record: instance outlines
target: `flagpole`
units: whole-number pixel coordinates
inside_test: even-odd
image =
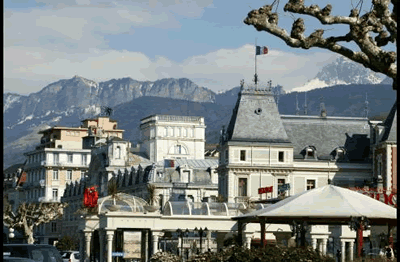
[[[257,74],[257,38],[255,38],[255,72],[254,81],[257,88],[257,81],[258,83]]]

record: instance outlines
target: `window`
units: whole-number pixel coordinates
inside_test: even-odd
[[[120,159],[121,157],[121,150],[120,146],[117,146],[116,149],[115,153],[115,157],[116,159]]]
[[[57,232],[57,226],[56,222],[52,222],[51,225],[51,232]]]
[[[182,133],[182,136],[187,137],[187,130],[188,129],[184,128],[182,130],[183,135]]]
[[[283,151],[279,151],[279,160],[278,158],[279,162],[284,162],[284,152]]]
[[[58,170],[53,170],[53,180],[58,180],[59,179]]]
[[[238,189],[238,196],[247,196],[247,178],[239,178],[238,183],[239,184]]]
[[[67,159],[68,163],[72,163],[73,161],[73,154],[67,154]]]
[[[52,192],[52,198],[54,201],[58,201],[58,189],[53,189]]]
[[[307,190],[310,190],[315,188],[315,180],[307,180]]]
[[[180,137],[181,135],[181,128],[177,128],[177,136]]]
[[[53,158],[53,160],[54,164],[58,165],[59,159],[59,154],[58,153],[54,153]]]
[[[181,154],[182,152],[182,146],[180,145],[176,145],[175,148],[175,152],[173,153],[177,154]]]
[[[67,170],[67,175],[66,179],[68,180],[72,180],[72,170]]]
[[[246,150],[240,150],[240,161],[246,161]]]
[[[87,156],[88,155],[84,154],[82,156],[82,165],[87,165]]]

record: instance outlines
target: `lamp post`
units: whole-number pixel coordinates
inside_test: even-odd
[[[203,233],[206,233],[207,235],[208,230],[206,226],[204,229],[200,227],[200,229],[197,228],[197,226],[194,230],[194,231],[199,233],[200,239],[200,252],[202,252],[202,243]]]
[[[369,222],[367,218],[365,217],[350,217],[349,226],[351,230],[357,231],[357,240],[358,238],[357,245],[357,257],[361,258],[360,257],[362,256],[363,240],[363,230],[368,230],[369,228]]]
[[[181,249],[180,254],[182,257],[182,258],[184,257],[183,248],[183,237],[187,236],[189,232],[189,230],[187,229],[184,231],[179,228],[175,231],[179,234],[179,236],[181,239]]]

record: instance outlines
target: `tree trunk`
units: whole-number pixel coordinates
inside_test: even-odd
[[[28,244],[34,244],[33,230],[34,229],[30,227],[26,227],[25,230],[25,237],[27,241]]]
[[[29,226],[28,225],[26,219],[23,224],[24,226],[24,235],[26,239],[28,244],[34,244],[33,229],[33,225]]]

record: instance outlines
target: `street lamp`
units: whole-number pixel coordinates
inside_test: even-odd
[[[182,259],[184,255],[183,252],[183,237],[188,235],[189,231],[187,228],[185,231],[184,231],[179,228],[175,231],[179,234],[179,236],[181,239],[181,250],[180,254],[182,257]]]
[[[197,228],[197,226],[194,230],[194,231],[199,233],[200,239],[200,252],[202,252],[202,243],[203,233],[206,233],[207,235],[208,231],[207,227],[204,228],[204,229],[200,227],[200,229]]]
[[[357,245],[357,256],[360,257],[362,256],[363,240],[363,230],[368,230],[369,228],[369,220],[365,217],[350,217],[349,226],[351,230],[357,231],[358,244]]]

